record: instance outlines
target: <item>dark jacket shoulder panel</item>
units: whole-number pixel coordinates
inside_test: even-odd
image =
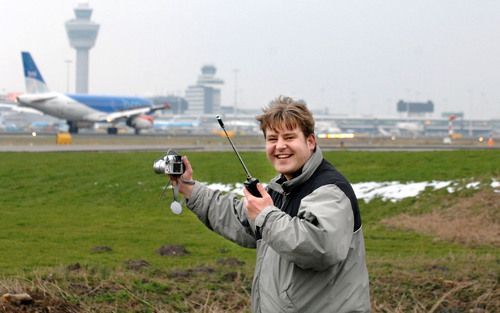
[[[354,231],[357,231],[361,226],[361,218],[357,198],[351,185],[347,179],[342,174],[336,170],[334,166],[326,160],[324,158],[319,166],[308,180],[302,184],[288,189],[284,189],[285,197],[276,191],[270,189],[270,194],[276,207],[278,207],[292,217],[297,216],[301,201],[305,197],[321,186],[332,184],[336,185],[350,200],[354,218]]]

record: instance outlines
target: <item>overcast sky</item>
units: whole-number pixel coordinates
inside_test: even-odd
[[[217,76],[225,81],[222,91],[222,105],[234,105],[236,88],[238,107],[259,109],[280,93],[304,99],[312,109],[327,109],[333,114],[396,116],[396,101],[434,101],[436,116],[445,111],[462,111],[470,118],[500,118],[500,1],[492,0],[310,0],[306,1],[280,0],[94,0],[89,3],[94,10],[92,20],[101,25],[95,47],[90,52],[89,89],[90,93],[135,95],[174,94],[184,96],[186,88],[195,82],[204,63],[217,66]],[[0,91],[24,91],[20,51],[30,51],[50,88],[62,92],[67,90],[67,59],[73,60],[70,70],[70,92],[74,92],[74,50],[70,48],[63,23],[74,17],[73,9],[81,1],[65,0],[0,0]]]

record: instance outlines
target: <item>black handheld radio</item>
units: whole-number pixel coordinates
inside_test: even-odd
[[[258,197],[262,197],[257,188],[257,183],[258,185],[259,181],[257,178],[252,177],[241,157],[235,147],[232,141],[227,133],[222,120],[220,116],[218,114],[216,117],[218,121],[219,124],[223,130],[232,147],[238,158],[246,174],[246,182],[244,182],[245,187],[253,196]]]

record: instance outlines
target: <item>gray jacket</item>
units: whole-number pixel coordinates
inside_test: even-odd
[[[370,312],[369,282],[365,259],[365,251],[362,227],[354,230],[355,222],[351,201],[336,184],[324,184],[301,199],[296,216],[292,216],[275,206],[266,207],[251,224],[247,218],[243,202],[233,194],[224,194],[219,191],[211,190],[196,181],[190,198],[186,204],[206,226],[224,237],[245,247],[257,249],[257,258],[252,289],[252,311],[265,313],[286,312]],[[300,175],[282,184],[277,184],[278,177],[271,181],[267,188],[287,195],[283,191],[284,187],[301,187],[313,174],[324,160],[319,147],[304,166]]]

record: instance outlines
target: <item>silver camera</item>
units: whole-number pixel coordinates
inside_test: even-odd
[[[158,174],[173,175],[180,175],[184,173],[184,165],[182,161],[182,157],[173,151],[169,151],[167,154],[160,159],[155,161],[153,165],[154,172]]]

